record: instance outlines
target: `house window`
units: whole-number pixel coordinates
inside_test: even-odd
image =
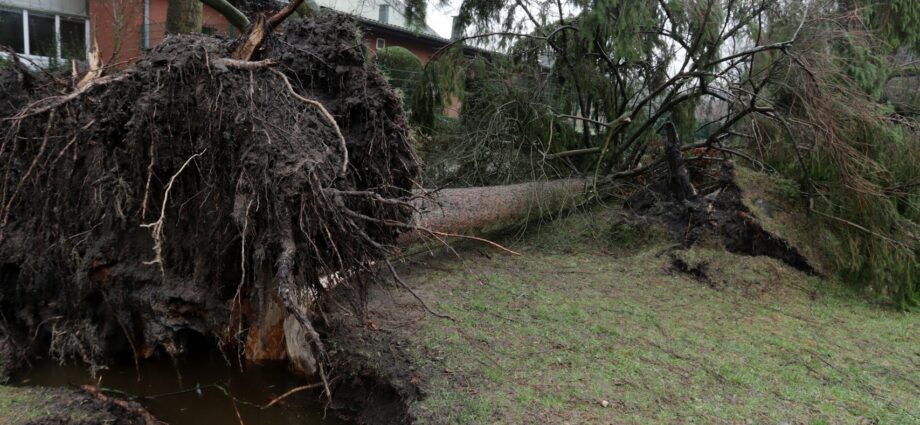
[[[143,7],[143,21],[141,31],[141,49],[150,49],[150,0],[144,0]]]
[[[24,40],[23,23],[22,13],[5,10],[0,10],[0,45],[4,45],[12,48],[15,52],[25,54]]]
[[[389,7],[389,5],[380,5],[379,8],[379,22],[384,23],[388,23]]]
[[[377,38],[376,41],[376,48],[378,49],[382,49],[386,47],[386,44],[385,39],[381,38]]]
[[[88,28],[87,21],[83,18],[47,13],[32,12],[27,10],[0,9],[0,44],[10,46],[15,52],[38,60],[36,62],[43,65],[50,65],[52,59],[58,60],[69,59],[85,60],[87,49],[87,36]]]
[[[50,57],[57,57],[57,52],[55,32],[55,20],[54,16],[43,15],[35,13],[28,13],[28,37],[30,49],[29,54],[37,56]]]
[[[60,54],[63,59],[85,60],[87,43],[86,36],[86,25],[85,20],[81,19],[60,17]]]

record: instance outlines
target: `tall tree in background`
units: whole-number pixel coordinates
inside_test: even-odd
[[[198,0],[168,0],[166,30],[168,34],[178,34],[197,33],[201,31],[202,27],[202,3]]]

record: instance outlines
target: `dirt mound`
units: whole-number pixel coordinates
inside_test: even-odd
[[[626,201],[625,207],[635,215],[646,218],[653,218],[663,223],[684,248],[709,240],[716,240],[727,250],[733,253],[756,256],[762,255],[778,259],[798,270],[813,274],[817,271],[804,256],[788,241],[764,229],[759,219],[743,202],[742,192],[736,182],[734,165],[726,160],[714,174],[715,179],[699,177],[701,192],[691,197],[684,197],[674,193],[667,179],[662,179],[635,193]],[[676,259],[673,265],[674,269],[701,278],[705,277],[705,268],[696,268]],[[697,175],[704,174],[695,169]]]
[[[348,310],[331,308],[327,313],[327,319],[318,330],[324,337],[338,372],[334,399],[330,405],[341,417],[366,425],[381,425],[415,423],[416,419],[411,412],[413,404],[426,397],[420,386],[422,377],[443,371],[425,370],[419,368],[409,340],[404,336],[420,330],[415,324],[429,317],[430,313],[407,291],[395,291],[385,286],[376,286],[369,292],[368,315],[364,320],[359,319]],[[340,288],[332,294],[333,299],[347,300],[353,297],[349,288]],[[401,268],[400,274],[410,275],[413,270]]]
[[[283,32],[269,35],[253,59],[274,61],[243,64],[225,61],[237,43],[204,36],[172,36],[131,67],[78,88],[65,87],[48,76],[10,68],[0,75],[0,85],[9,96],[2,104],[0,159],[0,300],[6,336],[24,354],[46,349],[59,358],[75,357],[95,365],[116,352],[145,357],[161,351],[175,356],[202,339],[218,344],[234,355],[257,357],[253,345],[272,352],[283,346],[278,333],[258,333],[267,318],[290,314],[310,320],[312,300],[323,298],[325,280],[333,279],[357,287],[354,303],[360,310],[365,286],[374,279],[370,264],[383,256],[413,212],[398,199],[410,192],[417,169],[399,102],[382,75],[366,62],[353,22],[343,17],[288,22]],[[279,300],[285,312],[269,312]]]

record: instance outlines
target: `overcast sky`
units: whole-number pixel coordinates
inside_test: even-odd
[[[439,0],[428,0],[426,23],[440,35],[445,38],[450,38],[452,23],[452,16],[456,15],[456,12],[462,0],[449,0],[447,5],[443,6],[438,5]]]

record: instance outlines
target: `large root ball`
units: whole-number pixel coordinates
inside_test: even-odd
[[[9,96],[2,101],[0,128],[0,302],[5,337],[23,353],[47,350],[60,357],[75,357],[94,364],[116,352],[145,357],[161,351],[172,355],[183,352],[191,341],[207,340],[253,358],[283,356],[283,320],[291,315],[309,319],[310,303],[321,299],[327,283],[334,281],[363,288],[375,261],[382,259],[412,213],[399,199],[410,193],[417,169],[398,98],[365,56],[353,23],[344,17],[289,22],[281,33],[270,34],[247,67],[225,60],[239,41],[202,36],[173,36],[128,68],[75,88],[66,77],[54,78],[16,66],[0,71],[0,85]]]

